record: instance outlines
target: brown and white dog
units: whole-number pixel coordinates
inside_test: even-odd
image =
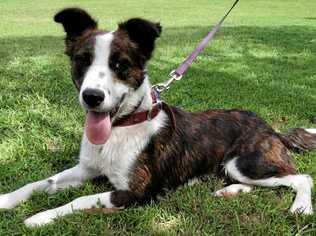
[[[71,60],[72,78],[79,92],[80,103],[87,112],[86,124],[81,147],[79,163],[74,167],[49,178],[27,185],[13,192],[0,196],[0,208],[12,208],[29,198],[34,191],[44,191],[51,193],[70,187],[78,187],[88,180],[102,175],[106,175],[116,190],[78,198],[63,206],[36,214],[25,221],[28,226],[44,225],[59,217],[72,213],[77,210],[83,210],[101,206],[105,208],[124,208],[136,203],[141,204],[155,197],[166,189],[173,189],[197,177],[211,173],[228,177],[233,183],[216,192],[216,196],[234,195],[240,192],[249,192],[254,185],[267,187],[286,186],[296,190],[296,197],[290,211],[294,213],[312,214],[311,190],[313,185],[312,178],[308,175],[298,174],[292,162],[291,151],[298,152],[308,151],[316,148],[316,129],[295,129],[286,134],[277,133],[268,124],[251,112],[239,110],[211,110],[203,112],[189,113],[167,105],[154,103],[145,63],[151,58],[155,43],[161,32],[161,25],[143,19],[135,18],[119,24],[118,29],[112,33],[98,29],[96,21],[85,11],[75,8],[67,8],[55,15],[55,21],[62,24],[66,33],[66,53]]]

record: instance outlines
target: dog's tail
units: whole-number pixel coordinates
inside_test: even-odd
[[[291,130],[287,133],[281,134],[281,137],[282,141],[287,147],[288,148],[294,152],[299,153],[307,152],[309,151],[316,150],[316,129],[308,129],[296,128]]]

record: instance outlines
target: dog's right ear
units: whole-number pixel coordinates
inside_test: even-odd
[[[71,44],[75,42],[78,38],[79,37],[83,35],[85,31],[89,30],[93,30],[97,28],[97,22],[85,11],[79,8],[66,8],[57,13],[54,17],[54,21],[63,25],[64,30],[66,33],[66,40],[65,38],[66,46],[66,54],[70,55],[71,51]]]

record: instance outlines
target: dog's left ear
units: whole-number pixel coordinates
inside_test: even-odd
[[[162,28],[159,23],[155,23],[144,19],[138,18],[133,18],[125,22],[119,24],[119,28],[117,29],[125,31],[131,40],[132,41],[136,44],[141,53],[145,56],[146,60],[150,59],[151,56],[154,49],[156,37],[157,39],[160,35],[162,30]]]

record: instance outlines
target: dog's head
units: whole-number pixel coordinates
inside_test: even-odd
[[[88,13],[81,9],[75,8],[67,8],[57,13],[54,18],[55,22],[62,24],[66,34],[65,43],[66,48],[65,52],[69,57],[71,61],[72,73],[72,78],[79,92],[79,99],[81,104],[88,112],[88,123],[94,126],[102,120],[109,120],[109,114],[119,106],[127,95],[137,91],[143,83],[146,77],[145,67],[146,63],[150,58],[153,52],[156,38],[160,36],[161,30],[159,23],[154,23],[150,21],[138,18],[134,18],[119,24],[116,31],[110,32],[98,29],[97,23]],[[97,127],[100,129],[105,126]]]
[[[160,36],[161,30],[160,24],[138,18],[134,18],[119,24],[117,30],[113,32],[109,32],[98,29],[97,23],[88,13],[81,9],[75,8],[67,8],[56,14],[54,18],[55,21],[62,24],[66,33],[65,43],[66,47],[65,53],[70,57],[71,63],[73,80],[76,86],[79,91],[80,101],[85,109],[100,112],[109,112],[118,105],[125,94],[132,90],[137,90],[141,85],[145,77],[145,65],[152,55],[156,38]]]

